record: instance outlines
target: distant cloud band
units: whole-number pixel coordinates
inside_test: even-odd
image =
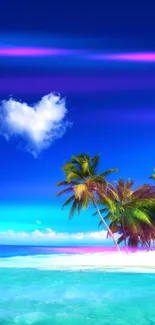
[[[104,230],[96,232],[84,232],[70,233],[64,232],[66,233],[56,232],[51,228],[47,228],[43,231],[41,231],[37,229],[31,232],[21,231],[16,231],[12,230],[2,231],[0,233],[0,241],[1,243],[1,239],[5,241],[9,241],[9,243],[16,242],[21,241],[19,242],[32,243],[32,242],[39,243],[44,243],[48,242],[56,244],[57,242],[60,243],[65,242],[63,243],[76,242],[83,242],[88,241],[93,243],[94,242],[102,242],[107,239],[107,232]]]

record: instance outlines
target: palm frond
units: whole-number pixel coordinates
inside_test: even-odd
[[[123,200],[123,196],[124,186],[122,185],[124,181],[125,184],[125,181],[121,179],[122,180],[117,181],[119,182],[115,181],[116,187],[117,192],[120,200],[121,202]]]
[[[101,214],[107,212],[107,209],[105,208],[103,208],[99,210]],[[92,214],[92,216],[96,216],[98,214],[97,210],[96,212]]]
[[[108,210],[112,213],[114,213],[116,210],[116,206],[113,200],[108,197],[107,196],[100,193],[97,193],[100,199],[100,203],[108,208]]]
[[[113,234],[114,233],[118,233],[121,229],[122,228],[118,225],[117,224],[116,222],[111,222],[110,226],[109,227]]]
[[[103,221],[101,219],[98,225],[99,228],[102,224],[103,226]]]
[[[58,182],[55,184],[58,186],[67,186],[74,185],[72,186],[77,185],[78,185],[78,182],[75,181],[69,182],[66,180]]]
[[[62,167],[62,171],[66,172],[75,171],[73,172],[78,172],[78,170],[76,166],[70,161],[66,162]]]
[[[118,183],[119,186],[124,187],[125,187],[125,179],[121,178],[122,179],[119,179],[117,183]]]
[[[62,169],[64,172],[68,182],[79,180],[82,180],[83,178],[83,176],[79,168],[74,164],[70,161],[66,163],[62,168]]]
[[[110,198],[119,202],[120,200],[119,196],[116,189],[114,188],[112,184],[109,184],[109,187],[107,187],[107,194],[109,198],[110,196]]]
[[[73,156],[72,155],[71,160],[73,164],[77,164],[79,168],[80,166],[81,168],[81,166],[84,161],[88,161],[89,163],[90,158],[89,154],[84,153],[80,153],[82,154],[78,154],[77,156]]]
[[[151,225],[151,221],[149,219],[148,215],[143,211],[138,209],[134,209],[133,211],[134,217],[141,221],[150,225]]]
[[[128,179],[126,183],[126,188],[128,189],[132,189],[130,188],[134,185],[135,181]]]
[[[68,205],[75,199],[75,195],[72,195],[69,199],[68,198],[62,206],[62,211],[64,207]]]
[[[89,161],[88,160],[84,160],[81,165],[82,172],[85,174],[85,173],[90,174],[89,167]]]
[[[82,175],[81,175],[76,172],[69,172],[68,174],[67,172],[66,178],[67,176],[67,180],[69,183],[73,181],[74,180],[82,180],[83,179]]]
[[[99,175],[95,175],[91,177],[91,181],[95,182],[97,186],[98,184],[98,186],[101,185],[102,187],[102,189],[104,192],[107,187],[107,183],[104,177],[103,177]]]
[[[69,187],[71,188],[67,188],[63,190],[56,194],[57,197],[61,196],[63,194],[73,191],[73,187]]]
[[[99,164],[100,158],[100,154],[99,154],[95,156],[90,159],[90,171],[92,175],[95,175],[97,173],[97,169]]]
[[[107,177],[109,175],[114,172],[118,172],[118,168],[112,168],[107,170],[106,170],[98,175],[102,177]]]
[[[80,153],[75,156],[72,156],[71,160],[72,158],[72,162],[74,160],[76,163],[77,159],[85,159],[90,160],[90,155],[87,153]]]
[[[155,173],[153,173],[149,178],[150,179],[155,179]],[[155,172],[155,168],[152,170]]]
[[[144,185],[140,187],[136,190],[133,192],[132,196],[133,200],[134,198],[136,199],[145,198],[149,197],[148,198],[155,192],[155,186],[147,185],[149,184],[144,184]]]
[[[70,210],[69,216],[69,220],[70,218],[71,220],[74,215],[78,206],[78,200],[75,199]]]
[[[117,217],[113,218],[113,214],[109,213],[107,213],[107,214],[103,219],[112,222],[110,223],[114,222],[112,223],[117,223],[117,218],[115,218]],[[103,225],[103,221],[101,220],[98,225],[98,227],[102,225]]]
[[[82,197],[79,201],[78,199],[78,215],[80,215],[81,210],[83,206],[83,201]]]
[[[83,199],[83,209],[87,209],[89,207],[90,197],[89,196],[85,196]]]
[[[131,201],[128,203],[124,204],[124,207],[137,208],[145,208],[145,209],[149,208],[153,208],[154,207],[155,209],[155,199],[149,198],[151,199],[145,198],[141,198],[143,199],[138,199]]]
[[[131,197],[133,193],[133,189],[132,191],[130,184],[131,185],[130,181],[127,185],[127,183],[124,183],[126,182],[122,179],[120,180],[117,182],[116,181],[117,191],[118,195],[120,199],[120,202],[124,202],[132,200],[131,199]]]
[[[133,216],[128,217],[130,216],[128,216],[127,223],[127,225],[126,225],[128,229],[131,234],[138,234],[139,230],[139,227],[138,222],[135,221],[135,217],[134,219]]]
[[[121,235],[118,239],[117,241],[118,245],[124,241],[124,235]]]

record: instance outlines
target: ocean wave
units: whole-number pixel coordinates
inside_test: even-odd
[[[30,256],[32,255],[24,256],[16,256],[12,257],[0,258],[0,268],[33,268],[41,270],[72,270],[70,271],[79,270],[98,270],[102,271],[106,270],[115,271],[123,271],[146,272],[155,272],[155,252],[144,252],[130,253],[128,254],[123,252],[119,253],[111,253],[79,254],[68,254],[40,255]]]

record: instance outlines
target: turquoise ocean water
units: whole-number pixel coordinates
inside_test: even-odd
[[[9,325],[17,324],[24,325],[28,324],[43,325],[110,325],[151,325],[155,324],[155,275],[152,271],[146,272],[113,271],[103,268],[85,268],[82,264],[82,260],[83,254],[74,254],[75,260],[78,260],[78,266],[81,262],[81,269],[69,267],[69,262],[73,255],[48,252],[48,256],[43,254],[44,248],[41,255],[32,253],[32,249],[27,249],[19,252],[18,247],[12,254],[8,249],[0,251],[0,325]],[[55,264],[55,268],[51,268],[55,260],[60,262]],[[89,260],[94,258],[94,254],[89,254]],[[64,268],[64,257],[67,262]],[[104,259],[104,254],[98,256]]]

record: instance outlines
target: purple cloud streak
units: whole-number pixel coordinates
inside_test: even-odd
[[[37,94],[41,95],[49,92],[72,93],[87,93],[91,91],[95,93],[116,91],[122,91],[147,90],[145,89],[154,90],[155,88],[155,75],[147,76],[143,75],[143,76],[110,77],[82,76],[47,76],[40,76],[36,77],[32,76],[18,77],[0,77],[0,94],[4,96],[9,95],[15,96],[19,94],[33,94]]]

